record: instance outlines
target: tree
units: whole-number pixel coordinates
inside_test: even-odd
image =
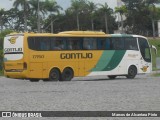
[[[124,5],[120,7],[116,7],[115,10],[115,12],[120,14],[121,18],[121,21],[122,33],[124,32],[123,27],[124,29],[124,21],[123,23],[124,19],[123,21],[123,16],[126,12],[127,14],[127,9],[125,5]]]
[[[130,33],[139,34],[147,34],[148,36],[148,31],[149,31],[153,28],[154,28],[154,24],[153,22],[155,18],[157,15],[155,14],[156,12],[150,9],[151,7],[155,9],[153,6],[155,6],[156,3],[159,3],[159,0],[122,0],[124,3],[127,9],[126,19],[126,23],[130,29]],[[154,30],[153,31],[153,37],[154,35]]]
[[[0,9],[0,28],[1,26],[0,31],[3,31],[3,25],[5,21],[4,22],[4,18],[6,11],[5,13],[4,9]]]
[[[90,16],[91,20],[92,30],[94,30],[94,19],[93,21],[94,12],[95,12],[97,8],[97,4],[96,4],[92,2],[88,1],[88,4],[87,4]]]
[[[76,15],[77,27],[78,31],[80,29],[79,20],[79,16],[80,12],[83,12],[86,5],[86,1],[84,0],[71,0],[71,8],[70,8]]]
[[[37,31],[40,32],[41,27],[40,23],[42,22],[41,19],[43,15],[44,17],[46,13],[47,15],[47,10],[45,6],[45,1],[34,0],[30,0],[29,2],[30,6],[30,12],[29,10],[30,14],[30,20],[29,18],[30,22],[29,24],[32,25],[32,29],[37,29]],[[37,28],[36,27],[37,24]]]
[[[17,10],[20,6],[22,8],[24,16],[24,31],[27,31],[27,17],[30,6],[29,7],[29,2],[26,0],[15,0],[15,3],[14,1],[13,5]]]
[[[62,10],[63,8],[56,4],[58,3],[54,0],[50,1],[52,0],[46,0],[44,4],[46,10],[50,13],[51,19],[51,33],[53,33],[53,22],[57,20],[57,19],[56,17],[53,21],[53,15],[54,13],[58,13],[59,15],[59,10]]]
[[[104,14],[105,21],[106,33],[109,33],[108,24],[108,15],[113,12],[111,8],[109,8],[107,3],[103,4],[105,5],[100,4],[101,9],[100,7],[100,9]]]
[[[160,0],[146,0],[147,5],[150,10],[150,15],[152,23],[153,37],[155,37],[155,25],[154,21],[155,21],[157,15],[156,14],[156,9],[155,4],[158,3],[156,4],[160,3]]]

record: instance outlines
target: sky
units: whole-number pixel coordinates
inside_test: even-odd
[[[108,6],[113,9],[116,7],[117,3],[116,1],[118,0],[88,0],[93,2],[96,3],[105,4],[103,3],[107,2]],[[0,2],[0,9],[4,8],[6,10],[10,9],[12,7],[14,0],[0,0],[1,4]],[[58,4],[59,5],[65,9],[68,9],[66,8],[70,7],[70,0],[56,0]]]

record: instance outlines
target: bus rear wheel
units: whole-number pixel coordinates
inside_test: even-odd
[[[72,77],[73,79],[74,74],[72,69],[70,68],[65,68],[62,73],[61,81],[71,81]]]
[[[61,77],[60,72],[58,69],[55,68],[51,70],[49,76],[49,81],[56,81],[60,80],[60,75]]]
[[[108,78],[110,79],[114,79],[118,76],[113,75],[109,75]]]
[[[128,70],[128,75],[126,76],[128,79],[132,79],[135,78],[136,74],[137,76],[137,68],[134,66],[130,66]]]

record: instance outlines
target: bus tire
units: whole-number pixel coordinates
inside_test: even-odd
[[[128,71],[128,75],[126,77],[129,79],[134,79],[137,74],[137,68],[136,67],[132,65],[132,66],[129,67]]]
[[[72,77],[73,79],[74,74],[73,70],[70,68],[65,68],[62,73],[61,81],[71,81]]]
[[[56,68],[54,68],[50,71],[49,76],[49,81],[56,81],[60,80],[61,75],[59,70]]]
[[[110,79],[114,79],[118,76],[112,75],[108,75],[108,78]]]

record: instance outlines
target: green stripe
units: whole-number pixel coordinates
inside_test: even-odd
[[[104,68],[105,70],[105,68],[108,64],[113,56],[115,52],[115,50],[111,50],[113,51],[104,51],[101,56],[100,59],[96,65],[96,68],[94,68],[90,71],[102,71]]]
[[[118,50],[120,51],[115,51],[115,52],[112,58],[109,63],[102,71],[109,71],[114,69],[118,66],[122,59],[126,51],[127,50]]]
[[[109,51],[104,51],[102,54],[102,55],[96,65],[96,68],[94,68],[90,71],[109,71],[114,69],[118,66],[124,55],[126,51],[127,50],[113,50]]]

